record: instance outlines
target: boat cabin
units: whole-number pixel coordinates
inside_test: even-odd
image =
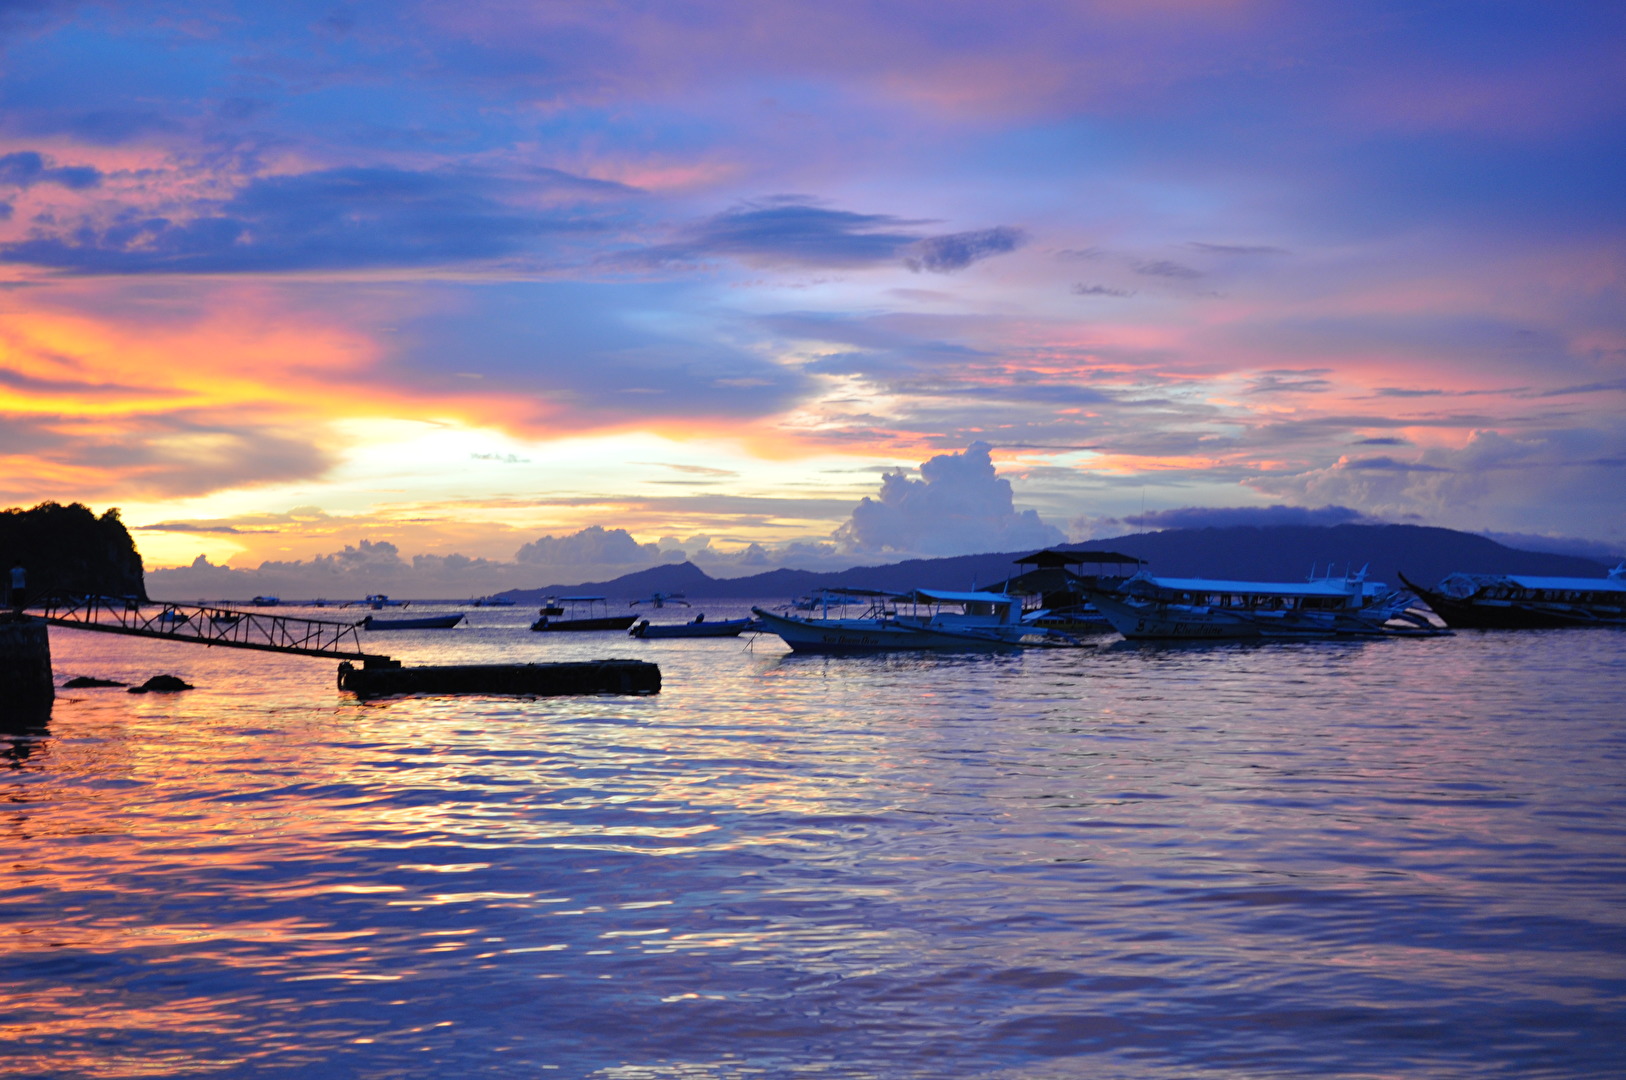
[[[1389,592],[1383,583],[1365,581],[1364,572],[1339,579],[1329,578],[1300,583],[1258,582],[1156,577],[1143,573],[1126,580],[1120,591],[1129,595],[1163,603],[1197,608],[1230,609],[1252,611],[1358,611],[1372,600]]]

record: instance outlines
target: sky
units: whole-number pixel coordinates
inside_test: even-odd
[[[576,2],[112,3],[0,0],[0,504],[77,501],[120,510],[151,570],[180,595],[266,584],[319,594],[384,582],[407,595],[450,595],[599,577],[687,557],[717,576],[1034,546],[1204,521],[1379,520],[1626,547],[1626,5],[1606,3],[1181,0]]]

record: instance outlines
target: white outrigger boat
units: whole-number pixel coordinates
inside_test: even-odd
[[[816,596],[816,614],[806,616],[752,609],[765,632],[776,634],[795,652],[843,653],[900,650],[978,651],[1044,646],[1082,646],[1073,636],[1022,622],[1022,598],[998,593],[919,589],[900,594],[873,590],[829,589]],[[855,600],[862,605],[857,615],[848,617]]]
[[[1293,583],[1234,581],[1193,578],[1167,578],[1141,573],[1127,579],[1115,592],[1091,591],[1091,602],[1123,637],[1133,640],[1298,639],[1352,637],[1425,636],[1448,633],[1411,608],[1415,595],[1367,580],[1365,569],[1357,573]]]

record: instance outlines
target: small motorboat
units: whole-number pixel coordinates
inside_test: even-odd
[[[610,615],[607,608],[607,598],[599,596],[560,597],[562,603],[570,606],[568,614],[552,600],[540,610],[541,617],[531,625],[530,630],[539,632],[575,631],[626,630],[637,620],[636,614]],[[563,617],[549,613],[557,610]]]
[[[374,610],[378,610],[388,607],[407,607],[408,601],[393,600],[385,594],[371,594],[365,597],[364,603]]]
[[[273,607],[280,605],[280,600],[277,596],[264,595],[252,597],[251,603],[255,606]]]
[[[655,625],[645,618],[631,628],[630,636],[648,639],[685,638],[736,637],[753,625],[756,619],[744,618],[706,622],[703,612],[688,623],[678,624]]]
[[[462,613],[446,615],[427,616],[393,619],[382,619],[369,615],[356,625],[368,631],[412,630],[423,629],[446,629],[457,625],[465,618]]]

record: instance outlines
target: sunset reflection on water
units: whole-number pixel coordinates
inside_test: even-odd
[[[1608,633],[1470,634],[1440,640],[1160,649],[1124,645],[1013,656],[784,657],[774,641],[637,642],[609,634],[538,643],[513,613],[490,613],[466,631],[391,640],[411,662],[635,656],[660,662],[666,691],[649,698],[417,698],[360,703],[337,691],[326,662],[55,631],[57,672],[129,679],[174,672],[199,688],[179,696],[65,691],[45,732],[0,737],[0,837],[10,856],[0,876],[0,1075],[590,1076],[1177,1077],[1218,1062],[1240,1075],[1490,1076],[1540,1066],[1549,1075],[1605,1075],[1626,971],[1621,636]]]

